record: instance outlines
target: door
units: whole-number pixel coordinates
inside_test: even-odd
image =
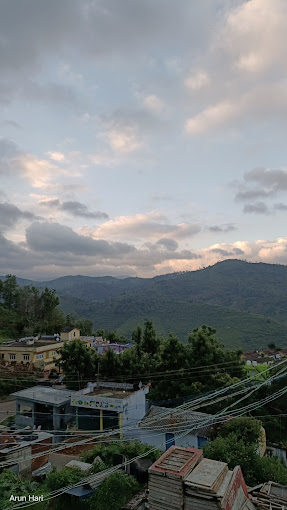
[[[175,444],[174,434],[172,433],[167,433],[165,434],[166,450],[170,448],[172,445],[176,445]]]

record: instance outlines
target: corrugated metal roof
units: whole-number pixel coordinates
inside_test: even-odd
[[[175,431],[179,428],[189,428],[191,432],[193,432],[200,436],[207,437],[210,435],[212,425],[200,426],[204,421],[213,421],[213,415],[192,411],[180,411],[162,407],[155,406],[151,406],[141,422],[139,426],[146,429],[151,429],[161,427],[168,429],[170,431]]]

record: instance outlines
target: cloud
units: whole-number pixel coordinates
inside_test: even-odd
[[[267,206],[267,205],[262,202],[258,202],[254,204],[246,204],[243,209],[243,212],[246,213],[265,214],[269,214],[269,210]]]
[[[164,237],[178,240],[191,237],[197,234],[201,229],[201,225],[198,223],[183,223],[175,224],[169,223],[167,217],[160,213],[156,212],[152,212],[145,214],[137,214],[134,216],[120,216],[113,220],[106,221],[95,230],[89,232],[95,238],[133,238],[135,241],[140,240],[157,239]]]
[[[52,252],[65,253],[70,252],[76,255],[81,255],[97,257],[115,258],[135,250],[134,246],[124,243],[109,243],[104,240],[95,240],[90,237],[77,234],[72,228],[56,223],[46,223],[34,222],[27,228],[26,233],[27,244],[29,248],[38,252]]]
[[[282,211],[287,211],[287,205],[282,203],[277,203],[273,205],[273,207],[275,210]]]
[[[209,77],[206,72],[200,71],[197,72],[192,74],[185,79],[185,85],[188,89],[195,90],[199,90],[206,86],[209,82]]]
[[[157,241],[157,244],[161,246],[162,246],[167,249],[173,251],[175,251],[178,247],[178,242],[170,238],[162,238]]]
[[[166,107],[162,99],[156,95],[149,95],[144,98],[143,103],[146,108],[150,111],[155,114],[159,114],[163,112],[166,108]]]
[[[86,205],[80,202],[76,201],[65,201],[61,203],[59,199],[49,199],[45,200],[41,200],[38,205],[49,207],[54,207],[58,209],[66,212],[75,216],[81,217],[89,219],[108,219],[108,214],[104,212],[100,211],[94,211],[96,212],[89,211]]]
[[[11,227],[15,224],[20,220],[32,220],[39,219],[39,217],[28,211],[22,211],[16,206],[7,202],[3,202],[5,203],[0,203],[0,229],[2,230]]]
[[[225,224],[221,225],[214,225],[207,228],[210,232],[229,232],[237,230],[237,228],[232,224]]]
[[[186,120],[185,125],[186,132],[192,136],[200,136],[229,128],[238,129],[260,123],[274,121],[285,122],[287,109],[286,75],[285,70],[287,62],[285,48],[285,35],[287,28],[287,6],[285,0],[274,0],[271,11],[268,0],[243,1],[226,4],[226,8],[214,24],[213,39],[207,51],[200,57],[203,64],[199,72],[196,65],[185,81],[193,99],[195,93],[198,109],[192,103],[192,112]]]
[[[163,192],[159,192],[161,193],[154,193],[151,198],[152,200],[156,202],[159,201],[169,201],[173,200],[172,194],[171,196],[170,194]]]
[[[249,171],[244,174],[244,183],[236,184],[243,188],[235,195],[235,200],[239,201],[252,200],[259,198],[265,198],[272,197],[283,191],[287,191],[287,171],[280,169],[276,169],[256,168]],[[245,187],[253,183],[258,186],[254,188],[247,188]]]

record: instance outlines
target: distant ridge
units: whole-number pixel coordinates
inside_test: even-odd
[[[167,334],[170,330],[184,340],[193,328],[204,323],[216,327],[219,335],[226,345],[246,348],[265,347],[270,341],[287,346],[287,266],[274,264],[254,263],[230,259],[196,271],[174,273],[148,278],[129,277],[122,279],[109,276],[100,277],[76,276],[67,276],[44,282],[36,282],[18,278],[19,285],[34,285],[41,288],[46,286],[56,290],[61,300],[61,306],[66,313],[73,311],[80,316],[89,318],[94,322],[95,328],[116,329],[123,334],[130,335],[135,326],[146,318],[152,318],[161,334]]]

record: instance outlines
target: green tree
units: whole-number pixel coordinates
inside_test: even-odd
[[[116,377],[116,376],[121,374],[121,359],[120,355],[115,353],[113,349],[108,349],[101,358],[100,360],[101,368],[101,374],[107,378],[112,377]]]
[[[77,468],[69,468],[65,467],[60,470],[54,470],[46,476],[45,484],[49,492],[73,485],[78,483],[83,478],[88,475]],[[79,510],[84,508],[78,498],[64,493],[53,500],[53,510]]]
[[[281,463],[279,459],[266,457],[260,457],[257,453],[259,442],[259,435],[261,424],[259,421],[246,417],[232,420],[223,426],[219,431],[219,435],[214,440],[207,443],[203,448],[205,457],[228,463],[229,468],[233,469],[236,465],[240,465],[245,479],[246,483],[251,486],[271,480],[283,484],[287,484],[287,468]]]
[[[86,336],[91,336],[92,334],[93,323],[91,320],[85,319],[77,319],[75,323],[75,327],[79,329],[81,333],[81,335]]]
[[[137,356],[139,356],[140,357],[142,353],[142,330],[140,326],[138,326],[132,333],[132,342],[135,344]]]
[[[66,384],[69,389],[80,389],[86,386],[88,380],[93,380],[96,376],[96,364],[98,359],[95,351],[86,347],[84,343],[81,340],[77,339],[76,340],[65,342],[63,348],[59,350],[60,354],[60,358],[57,363],[63,370]]]
[[[123,473],[113,473],[100,485],[95,494],[86,500],[86,503],[88,510],[120,510],[124,504],[128,502],[132,497],[135,494],[140,490],[140,486],[136,480],[130,476],[126,475]]]
[[[143,351],[147,353],[152,355],[157,353],[159,349],[160,345],[160,342],[156,335],[156,334],[152,321],[146,320],[144,323],[144,329],[143,334],[142,347]]]
[[[13,309],[17,308],[19,293],[19,288],[17,284],[16,276],[9,274],[7,274],[2,286],[2,295],[5,307],[8,308],[9,312]]]

